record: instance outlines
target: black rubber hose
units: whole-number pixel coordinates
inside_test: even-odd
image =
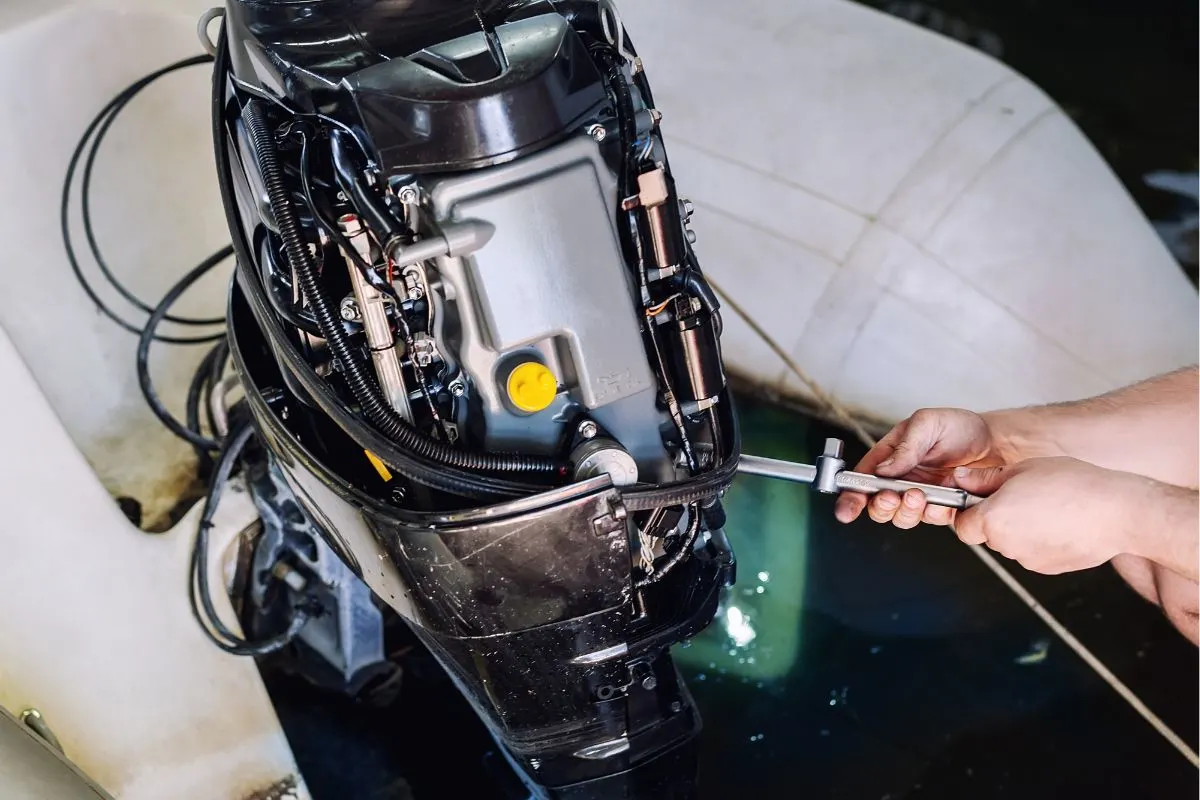
[[[350,138],[344,131],[335,130],[330,135],[332,163],[338,188],[348,197],[366,221],[367,227],[374,232],[385,253],[390,253],[394,243],[401,238],[401,230],[381,198],[372,193],[358,175],[362,168],[346,140]]]
[[[632,94],[622,72],[620,59],[607,50],[602,50],[597,54],[605,69],[605,78],[612,91],[616,114],[620,128],[619,140],[621,148],[620,203],[633,194],[637,183],[635,164],[630,156],[633,145],[637,137],[635,113]]]
[[[259,101],[253,100],[247,104],[244,116],[267,190],[269,202],[285,246],[286,255],[332,354],[342,366],[343,376],[368,418],[385,434],[416,455],[450,466],[485,472],[563,473],[563,465],[554,460],[535,456],[473,453],[459,450],[426,436],[414,428],[387,404],[373,378],[358,360],[350,345],[340,320],[317,278],[312,255],[301,233],[298,220],[287,190],[283,183],[273,138],[265,122]]]
[[[639,488],[622,492],[627,509],[631,512],[652,510],[659,507],[689,504],[696,502],[705,503],[722,494],[735,480],[741,452],[741,434],[730,391],[726,387],[716,408],[721,418],[721,426],[728,455],[714,469],[680,482],[661,484],[652,488]]]
[[[213,371],[215,363],[222,357],[222,350],[227,354],[228,342],[224,338],[204,357],[192,379],[187,395],[185,423],[187,428],[202,436],[201,421],[201,406],[205,399],[206,392],[211,393]],[[198,463],[198,472],[202,475],[207,475],[214,465],[208,450],[194,445]],[[215,431],[210,412],[208,416],[210,429]]]
[[[263,261],[262,280],[267,298],[274,311],[285,321],[302,331],[318,338],[324,338],[316,321],[308,314],[293,306],[289,300],[282,297],[278,291],[281,281],[275,269],[269,240],[264,239],[259,249],[260,257]]]
[[[197,447],[212,451],[218,450],[221,445],[217,441],[201,435],[177,420],[165,407],[154,388],[149,372],[149,352],[157,327],[165,318],[167,311],[191,285],[233,254],[233,246],[226,246],[195,267],[170,289],[155,308],[140,334],[136,357],[136,369],[139,386],[152,413],[175,435]],[[223,333],[206,338],[210,341],[218,341],[224,337]]]

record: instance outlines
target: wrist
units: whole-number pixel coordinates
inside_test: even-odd
[[[988,412],[980,415],[988,427],[991,439],[989,456],[999,460],[1006,466],[1011,466],[1031,458],[1059,454],[1046,451],[1044,437],[1038,434],[1036,424],[1029,412],[1023,408]]]
[[[1116,545],[1122,553],[1126,553],[1157,562],[1159,556],[1157,542],[1162,530],[1157,530],[1156,509],[1161,500],[1158,489],[1163,486],[1150,479],[1135,474],[1104,469],[1104,473],[1110,478],[1108,484],[1101,489],[1107,499],[1108,517],[1118,528]]]

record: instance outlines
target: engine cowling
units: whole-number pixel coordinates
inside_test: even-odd
[[[700,269],[687,224],[691,207],[677,196],[646,75],[609,0],[488,4],[342,0],[269,3],[232,1],[227,8],[214,91],[214,130],[219,174],[239,263],[230,309],[231,346],[277,485],[291,494],[326,545],[427,643],[533,783],[562,790],[655,763],[695,736],[700,721],[670,660],[669,646],[706,627],[734,570],[719,504],[739,458],[736,422],[721,363],[719,306]]]

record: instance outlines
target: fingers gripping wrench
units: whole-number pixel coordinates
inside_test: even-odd
[[[830,437],[826,442],[824,451],[814,466],[755,456],[742,455],[737,471],[746,474],[763,476],[813,485],[818,492],[832,495],[846,490],[871,495],[888,489],[901,494],[913,488],[923,492],[929,504],[959,509],[969,508],[984,500],[961,489],[887,478],[846,470],[843,458],[843,441]]]

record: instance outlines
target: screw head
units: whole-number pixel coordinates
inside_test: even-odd
[[[449,389],[452,395],[456,397],[460,397],[464,395],[466,391],[465,385],[460,381],[455,381],[449,384]]]
[[[578,426],[578,432],[581,437],[585,439],[592,439],[598,434],[598,426],[593,420],[585,420]]]
[[[653,691],[657,686],[657,678],[652,674],[643,678],[641,684],[644,689],[648,691]]]
[[[607,131],[602,125],[594,124],[587,129],[587,133],[598,143],[603,142],[607,137]]]
[[[346,296],[341,302],[339,308],[339,313],[343,320],[350,322],[357,322],[361,320],[361,313],[353,296]]]
[[[402,203],[411,204],[418,202],[419,196],[417,188],[412,185],[406,185],[400,189],[397,196]]]

